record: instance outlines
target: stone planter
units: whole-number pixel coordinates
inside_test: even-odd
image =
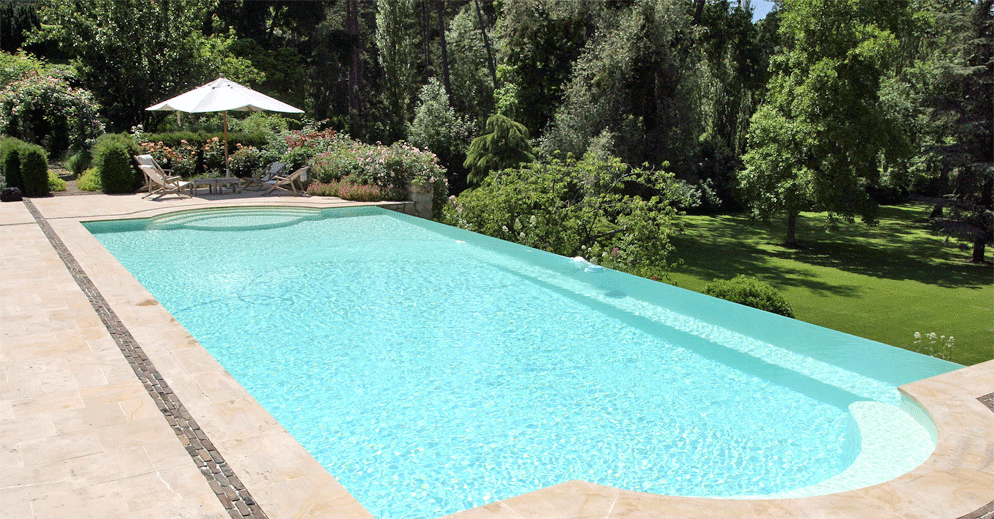
[[[432,219],[433,213],[433,194],[431,186],[422,186],[413,184],[409,182],[407,186],[408,200],[414,201],[414,215],[426,219]]]

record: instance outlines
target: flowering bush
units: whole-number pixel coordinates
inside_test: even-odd
[[[924,335],[919,332],[915,332],[912,347],[916,352],[937,358],[947,360],[951,357],[955,344],[954,336],[940,336],[933,332]]]
[[[72,87],[62,76],[66,74],[55,69],[50,76],[33,73],[4,87],[0,92],[0,132],[42,144],[51,155],[60,154],[70,148],[79,149],[86,147],[87,141],[103,133],[103,126],[96,118],[98,106],[90,91]]]
[[[172,169],[173,174],[187,177],[191,176],[196,172],[199,161],[198,149],[183,139],[178,148],[174,148],[164,145],[162,141],[156,142],[151,142],[143,141],[139,143],[144,153],[152,155],[155,160],[164,168],[168,169]]]
[[[232,175],[243,178],[252,176],[256,172],[261,170],[264,165],[261,152],[253,146],[242,146],[240,143],[236,145],[236,151],[229,156],[229,168]]]
[[[588,154],[580,161],[573,159],[529,163],[519,168],[504,170],[487,176],[480,187],[464,192],[445,206],[443,222],[454,226],[526,245],[569,257],[582,256],[591,262],[645,277],[665,277],[667,256],[672,249],[669,237],[677,228],[676,195],[673,188],[674,180],[672,174],[632,169],[615,158],[607,159]],[[630,192],[644,192],[647,196],[634,196]]]
[[[201,148],[205,169],[208,172],[218,172],[223,176],[225,173],[225,151],[224,149],[225,143],[215,136],[207,140]]]
[[[377,186],[382,196],[381,200],[401,200],[405,198],[409,187],[423,188],[432,193],[435,218],[440,217],[448,195],[448,182],[445,176],[445,169],[438,164],[437,157],[430,152],[421,150],[405,142],[398,142],[390,146],[365,144],[354,140],[344,135],[336,135],[331,140],[325,151],[314,157],[310,171],[317,182],[326,183],[348,178],[355,184]]]
[[[380,188],[374,185],[366,185],[355,183],[351,178],[346,178],[339,181],[333,181],[326,183],[313,183],[308,187],[307,192],[312,195],[321,196],[335,196],[346,200],[367,202],[368,201],[379,201],[388,199],[382,192]]]

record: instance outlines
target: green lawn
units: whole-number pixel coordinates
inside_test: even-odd
[[[746,215],[684,216],[685,233],[675,238],[676,258],[684,262],[670,274],[677,287],[698,291],[715,278],[727,279],[743,273],[772,283],[786,296],[800,320],[911,350],[915,331],[956,337],[951,361],[969,365],[994,358],[994,269],[990,266],[968,264],[970,250],[960,250],[959,243],[931,234],[925,220],[929,206],[911,204],[893,207],[882,207],[879,226],[840,222],[831,227],[825,214],[803,213],[799,219],[797,236],[802,246],[796,250],[783,247],[783,225],[751,224]]]

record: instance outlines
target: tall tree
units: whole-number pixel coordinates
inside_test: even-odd
[[[10,53],[15,53],[28,38],[27,32],[40,27],[40,22],[35,6],[14,0],[0,0],[0,50]]]
[[[774,58],[766,102],[752,118],[749,134],[750,149],[744,157],[745,168],[739,176],[743,194],[755,216],[765,220],[783,214],[787,223],[786,245],[796,247],[796,224],[799,213],[806,210],[828,211],[849,221],[858,215],[871,224],[875,220],[876,205],[867,194],[867,186],[876,184],[879,177],[878,161],[907,153],[906,138],[878,101],[880,80],[899,48],[897,35],[909,22],[908,1],[878,2],[874,0],[784,0],[780,30],[786,50]]]
[[[511,108],[504,114],[539,132],[544,131],[554,112],[561,103],[574,65],[592,31],[592,26],[587,23],[595,8],[588,0],[561,2],[557,0],[506,0],[502,5],[495,31],[503,78],[502,92],[508,98],[503,101]]]
[[[701,56],[691,45],[692,16],[683,0],[634,0],[627,2],[608,3],[592,17],[595,31],[572,68],[571,78],[563,101],[541,140],[541,148],[547,153],[559,151],[581,157],[596,137],[614,135],[615,149],[609,150],[625,162],[638,164],[648,162],[658,165],[668,161],[679,167],[679,162],[691,156],[701,131],[698,118],[694,111],[694,64]]]
[[[346,27],[351,39],[351,44],[348,92],[350,121],[353,128],[359,127],[362,108],[360,101],[360,92],[362,72],[361,45],[361,39],[359,17],[360,19],[358,0],[346,0]]]
[[[442,66],[442,70],[443,84],[447,98],[451,99],[452,95],[452,91],[447,39],[446,37],[445,4],[443,0],[435,0],[439,37],[440,53],[440,59]]]
[[[974,5],[962,4],[954,11],[945,15],[944,24],[954,36],[949,41],[948,58],[939,63],[941,90],[931,97],[932,118],[940,127],[945,138],[935,149],[955,174],[952,182],[953,192],[947,196],[948,213],[933,222],[942,232],[970,242],[973,247],[971,262],[982,263],[986,261],[986,246],[994,241],[994,133],[992,119],[994,112],[994,0],[980,0]]]
[[[42,36],[57,39],[79,62],[78,68],[83,85],[94,93],[113,130],[126,130],[139,123],[147,123],[151,116],[143,109],[155,103],[225,72],[226,61],[234,59],[226,50],[235,41],[230,35],[222,34],[205,37],[201,31],[207,19],[206,14],[215,7],[216,1],[176,0],[165,2],[126,2],[114,0],[95,0],[88,2],[69,0],[46,0],[41,13],[46,24]],[[234,70],[251,70],[251,65],[236,59]],[[245,81],[240,77],[229,76],[232,80]]]
[[[404,139],[404,128],[413,113],[413,104],[418,91],[417,72],[423,68],[418,62],[419,34],[415,22],[415,6],[413,0],[378,0],[376,40],[384,80],[383,91],[386,110],[386,132],[391,141]]]
[[[494,94],[492,82],[486,64],[487,57],[473,4],[467,4],[461,8],[451,20],[446,36],[450,51],[451,79],[451,95],[449,99],[456,111],[469,117],[477,129],[482,129],[483,125],[490,114],[494,113]]]

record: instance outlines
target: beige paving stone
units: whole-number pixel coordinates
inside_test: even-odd
[[[178,438],[174,434],[173,438],[163,440],[158,442],[148,443],[144,444],[143,447],[151,462],[153,469],[158,471],[180,467],[196,467],[190,456]]]
[[[131,380],[90,388],[83,388],[79,390],[80,395],[87,406],[113,402],[118,402],[132,399],[148,395],[147,391],[133,374]]]
[[[130,421],[123,421],[96,429],[96,433],[105,449],[110,450],[116,448],[133,447],[168,440],[176,441],[176,435],[161,414],[159,416]]]
[[[543,513],[549,510],[559,510],[564,516],[575,517],[607,517],[613,508],[619,496],[619,489],[594,484],[582,481],[572,481],[547,488],[538,493],[531,493],[503,500],[504,504],[522,516],[528,517]]]
[[[90,455],[68,459],[67,463],[74,488],[81,488],[149,473],[153,471],[151,461],[142,446],[98,452]]]
[[[327,474],[326,470],[284,430],[271,430],[252,436],[246,436],[224,441],[214,440],[214,444],[247,486],[265,485],[310,476]],[[280,452],[280,456],[258,456],[261,451]]]
[[[502,502],[499,501],[445,516],[444,519],[526,519],[527,516],[523,516]],[[554,514],[559,517],[570,517],[557,511],[554,512],[550,510],[548,514]],[[597,518],[600,516],[591,516],[591,519]]]
[[[45,393],[31,397],[16,399],[12,399],[12,409],[15,417],[24,416],[29,414],[48,413],[66,409],[80,408],[84,406],[83,400],[78,390],[72,390],[49,393]],[[43,390],[45,386],[40,386]]]
[[[26,501],[6,501],[1,490],[0,491],[0,500],[3,504],[3,509],[4,519],[34,519],[35,517],[32,511],[30,502]]]
[[[13,466],[4,466],[0,473],[0,488],[21,486],[70,481],[70,477],[66,461],[51,462],[17,467]]]
[[[87,519],[102,519],[121,516],[127,512],[127,508],[120,485],[115,481],[102,483],[73,489],[62,495],[51,495],[44,499],[39,499],[32,502],[32,507],[36,517],[56,519],[60,518]]]
[[[117,402],[121,407],[126,417],[129,421],[140,420],[150,418],[162,417],[161,411],[156,406],[154,401],[147,394]]]
[[[128,422],[121,406],[117,403],[106,403],[75,409],[65,410],[53,413],[52,418],[57,433],[66,433],[86,430]]]
[[[49,463],[57,461],[70,460],[102,453],[103,449],[95,432],[88,430],[84,430],[28,440],[20,442],[20,450],[22,458],[26,466]]]
[[[282,426],[251,397],[237,399],[188,408],[196,418],[199,424],[207,434],[217,442],[228,441],[257,435],[272,430],[284,430]]]
[[[182,510],[204,514],[227,514],[215,495],[206,484],[204,478],[191,462],[187,467],[159,470],[149,473],[123,479],[118,481],[122,488],[128,488],[129,492],[123,497],[130,512],[153,508],[162,508],[173,511]]]
[[[51,414],[35,414],[27,416],[14,417],[0,421],[0,443],[11,445],[25,441],[52,436],[56,434],[53,418]]]
[[[61,481],[59,482],[45,483],[33,485],[22,485],[7,487],[0,487],[0,503],[2,503],[5,513],[8,506],[13,508],[22,503],[26,505],[30,509],[34,503],[38,503],[53,499],[68,500],[73,490],[71,483],[68,481]]]
[[[260,505],[270,517],[318,518],[327,519],[373,519],[372,515],[333,478],[326,472],[279,482],[273,484],[256,484],[251,487],[253,494]]]
[[[208,395],[211,400],[215,402],[234,400],[244,398],[249,395],[234,379],[231,375],[224,371],[216,372],[201,372],[190,375],[205,395]]]

